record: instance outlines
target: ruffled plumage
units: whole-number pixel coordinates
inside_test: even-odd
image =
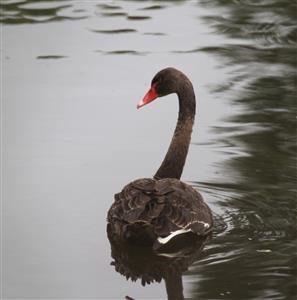
[[[212,226],[212,219],[211,212],[199,192],[189,185],[177,179],[171,178],[166,178],[158,180],[154,179],[145,178],[136,180],[125,186],[121,192],[115,195],[115,200],[108,213],[108,222],[111,223],[115,233],[123,239],[138,241],[144,243],[152,243],[160,237],[163,238],[178,230],[183,229],[201,236],[206,235],[210,230]]]

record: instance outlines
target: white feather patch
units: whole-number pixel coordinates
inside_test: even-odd
[[[186,233],[192,230],[190,229],[180,229],[170,233],[167,237],[161,238],[163,237],[158,237],[157,239],[159,243],[164,244],[165,244],[169,241],[175,236],[181,234]]]
[[[165,244],[169,241],[175,236],[181,234],[186,233],[192,230],[190,229],[183,229],[185,228],[171,232],[167,237],[161,238],[163,237],[158,237],[157,239],[159,243],[164,244]],[[202,221],[195,221],[190,223],[185,227],[187,227],[194,223],[198,223],[203,224],[204,228],[207,229],[211,226],[207,223]]]

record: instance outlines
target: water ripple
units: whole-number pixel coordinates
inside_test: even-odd
[[[67,58],[67,56],[59,55],[40,55],[35,58],[40,59],[58,59]]]
[[[163,36],[168,35],[166,33],[158,32],[146,32],[142,34],[146,35],[150,35],[159,36]]]
[[[291,6],[291,14],[286,15],[286,10],[280,10],[278,1],[260,1],[255,2],[251,1],[229,1],[229,3],[224,4],[230,8],[229,13],[225,13],[225,11],[220,15],[212,15],[204,16],[203,18],[206,23],[214,28],[217,33],[224,34],[232,38],[236,38],[248,40],[254,40],[257,44],[265,47],[269,47],[277,44],[281,45],[286,44],[296,45],[297,41],[297,26],[295,21],[296,19],[296,1],[285,1],[284,6]],[[221,1],[213,1],[218,3],[218,6],[225,7]],[[210,5],[210,1],[201,1],[205,5]],[[256,5],[257,10],[254,9]]]
[[[123,12],[105,12],[101,13],[102,16],[107,17],[126,17],[127,15],[127,13]]]
[[[14,24],[37,23],[41,23],[57,21],[68,20],[79,20],[87,17],[85,10],[79,10],[75,9],[72,5],[68,4],[63,4],[56,2],[58,1],[46,2],[42,1],[37,3],[29,3],[25,1],[15,1],[13,2],[5,2],[1,3],[1,9],[0,22],[7,24]]]
[[[105,10],[114,10],[121,9],[122,7],[118,5],[108,4],[98,4],[97,7],[98,7]]]
[[[140,9],[141,10],[157,10],[165,8],[165,6],[159,5],[150,5],[152,6],[148,6]]]
[[[152,18],[149,16],[142,16],[134,15],[132,16],[133,15],[127,17],[128,20],[147,20]]]
[[[110,34],[115,34],[128,33],[137,32],[137,30],[129,28],[123,28],[121,29],[109,29],[111,30],[107,29],[106,30],[94,29],[89,29],[90,31],[95,33]]]
[[[128,55],[126,54],[131,55],[145,55],[149,53],[150,52],[144,52],[132,50],[116,50],[108,51],[96,50],[98,51],[94,51],[97,52],[102,53],[108,55]]]

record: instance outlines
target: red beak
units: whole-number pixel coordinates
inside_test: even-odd
[[[151,102],[158,97],[157,93],[156,93],[154,85],[150,88],[150,89],[146,94],[142,100],[137,103],[137,109],[138,109],[147,104]]]

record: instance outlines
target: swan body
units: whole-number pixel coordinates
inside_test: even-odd
[[[179,104],[179,116],[172,140],[164,160],[153,178],[138,179],[125,186],[120,193],[116,194],[114,202],[108,212],[107,221],[110,228],[114,235],[121,240],[147,245],[161,246],[181,235],[190,234],[197,236],[206,236],[212,229],[213,223],[211,211],[198,191],[180,180],[188,151],[195,114],[196,103],[194,91],[190,80],[181,72],[173,68],[166,68],[156,74],[152,81],[151,88],[137,106],[139,108],[159,97],[174,93],[178,94]]]

